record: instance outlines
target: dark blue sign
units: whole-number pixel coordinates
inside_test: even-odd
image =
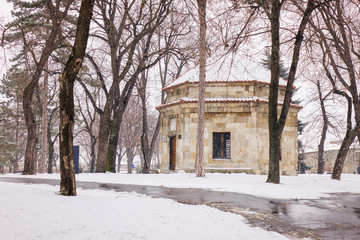
[[[79,146],[73,146],[74,160],[74,164],[75,174],[79,174]]]

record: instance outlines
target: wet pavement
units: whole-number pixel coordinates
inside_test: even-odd
[[[93,189],[112,190],[120,192],[133,192],[159,198],[165,198],[172,199],[181,203],[194,205],[201,204],[207,205],[216,208],[220,210],[239,214],[245,217],[251,225],[261,227],[268,230],[278,232],[291,238],[331,239],[337,239],[356,240],[360,239],[360,194],[332,194],[328,196],[330,197],[313,200],[302,199],[298,200],[281,200],[256,197],[244,194],[228,192],[213,191],[205,189],[189,188],[171,188],[158,186],[131,185],[108,183],[86,182],[77,181],[77,187],[85,189]],[[0,181],[35,184],[40,184],[59,185],[59,180],[24,178],[11,178],[1,177]]]

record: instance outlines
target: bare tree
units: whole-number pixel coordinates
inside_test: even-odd
[[[24,49],[23,53],[26,62],[30,65],[30,58],[35,66],[31,72],[31,78],[24,90],[23,95],[23,109],[28,133],[25,154],[25,158],[23,174],[36,174],[36,151],[35,147],[37,142],[37,125],[32,106],[33,96],[43,71],[43,69],[50,55],[59,45],[63,40],[61,25],[67,15],[67,13],[72,2],[71,0],[67,1],[62,1],[58,0],[54,2],[49,0],[41,7],[45,7],[48,13],[46,15],[51,23],[51,28],[45,36],[42,35],[44,31],[39,30],[38,25],[27,25],[26,23],[19,21],[12,22],[6,30],[17,29],[19,34],[14,36],[20,36]],[[32,6],[21,2],[16,2],[18,8]],[[39,38],[46,40],[43,45],[39,45]],[[38,45],[42,46],[41,50],[36,49]],[[31,16],[44,16],[43,14],[39,14]],[[37,19],[37,23],[39,24],[39,19]],[[27,57],[28,53],[31,57]],[[34,26],[33,28],[28,26]]]
[[[132,173],[132,166],[134,158],[138,153],[141,147],[141,143],[140,138],[142,130],[142,109],[140,106],[139,98],[133,95],[130,100],[129,105],[124,116],[121,126],[121,141],[125,149],[125,153],[127,157],[128,173]]]
[[[77,96],[77,100],[79,104],[79,111],[82,117],[82,122],[84,123],[84,127],[83,129],[87,134],[88,135],[90,152],[89,170],[91,173],[95,172],[96,155],[97,137],[98,120],[96,111],[91,109],[91,107],[89,103],[89,98],[84,98],[86,99],[82,101],[81,102],[80,97]],[[96,96],[98,94],[95,90],[92,96]]]
[[[165,94],[163,89],[170,77],[177,78],[180,74],[183,67],[189,58],[191,47],[181,46],[180,40],[183,36],[187,36],[190,32],[184,23],[188,19],[188,15],[184,16],[175,10],[168,15],[170,15],[165,21],[164,25],[168,25],[171,27],[166,27],[158,28],[156,32],[157,44],[153,44],[154,48],[163,51],[163,55],[161,59],[158,59],[158,69],[156,66],[141,73],[140,78],[137,84],[138,94],[142,104],[142,113],[143,119],[141,141],[141,158],[144,162],[143,166],[142,173],[149,173],[151,165],[151,160],[158,144],[158,137],[160,130],[161,118],[160,114],[156,117],[149,113],[147,104],[148,92],[147,90],[149,79],[148,75],[149,71],[155,71],[159,70],[159,77],[161,81],[161,89],[160,104],[165,104]],[[175,63],[176,67],[173,68],[169,66]],[[171,72],[172,69],[175,72]]]
[[[149,135],[150,130],[148,124],[149,118],[148,120],[147,101],[147,87],[148,79],[147,72],[141,72],[141,77],[137,87],[142,108],[142,124],[141,145],[141,153],[143,157],[144,161],[143,170],[142,168],[142,173],[149,173],[150,171],[151,159],[154,151],[154,147],[160,130],[160,118],[158,117],[155,124],[155,129],[152,135],[150,142],[149,141],[150,136]]]
[[[284,100],[281,109],[280,117],[278,114],[278,97],[280,73],[280,47],[281,43],[280,38],[280,14],[285,1],[272,0],[270,1],[255,1],[251,3],[254,8],[262,7],[270,22],[271,46],[271,77],[269,95],[268,119],[269,131],[269,170],[267,182],[272,183],[280,183],[280,176],[281,142],[281,138],[290,106],[293,92],[293,85],[300,56],[300,51],[304,36],[304,31],[314,9],[318,8],[319,1],[312,0],[308,0],[306,7],[302,14],[300,23],[296,32],[295,40],[293,49],[292,58],[286,89]],[[298,4],[296,0],[291,0],[291,4]]]
[[[349,149],[355,138],[360,132],[360,101],[357,86],[357,80],[359,75],[357,63],[360,58],[360,52],[354,47],[357,45],[359,36],[359,29],[357,24],[360,20],[358,14],[359,7],[357,3],[353,1],[334,1],[321,7],[319,13],[316,23],[311,24],[312,28],[314,29],[323,53],[322,64],[328,79],[332,85],[333,89],[333,93],[343,97],[347,100],[347,116],[346,133],[337,156],[331,178],[340,180],[343,166]],[[355,120],[355,126],[353,126],[353,117]],[[357,11],[350,11],[356,9]],[[354,118],[352,115],[354,111]]]
[[[100,122],[99,137],[99,141],[96,168],[96,172],[115,171],[115,161],[121,121],[136,82],[137,78],[141,72],[150,66],[144,64],[151,54],[149,48],[145,48],[142,57],[139,61],[135,61],[134,57],[139,43],[144,40],[150,44],[153,33],[162,23],[169,13],[172,4],[172,0],[160,1],[150,1],[152,2],[131,0],[121,1],[114,0],[110,1],[96,1],[96,9],[97,13],[94,17],[94,21],[96,25],[96,31],[92,36],[104,42],[108,47],[109,60],[111,69],[111,85],[109,89],[106,88],[106,81],[101,82],[106,97],[106,101],[102,110],[96,107],[101,115]],[[97,74],[101,73],[101,68],[97,66]],[[97,63],[94,60],[93,65]]]
[[[76,196],[76,187],[74,167],[73,142],[73,131],[75,115],[74,110],[74,96],[73,91],[75,79],[82,64],[87,44],[91,19],[93,11],[94,0],[82,0],[77,24],[75,40],[72,50],[63,72],[59,77],[60,85],[60,92],[59,96],[60,104],[60,152],[60,195]]]

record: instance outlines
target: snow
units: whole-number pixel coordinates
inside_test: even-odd
[[[270,76],[270,71],[248,57],[240,54],[236,54],[235,56],[229,55],[223,56],[219,58],[215,57],[211,58],[207,61],[206,72],[206,82],[223,82],[246,81],[253,81],[265,83],[269,84],[271,75]],[[178,78],[168,84],[165,89],[169,88],[186,83],[197,83],[199,74],[199,65],[196,65],[187,72]],[[286,80],[280,79],[279,85],[286,86]]]
[[[246,221],[241,215],[225,212],[202,205],[189,205],[181,204],[169,199],[163,199],[132,193],[122,193],[111,191],[77,189],[78,197],[66,197],[55,194],[60,187],[41,184],[31,185],[0,182],[0,225],[1,239],[28,240],[37,239],[161,239],[286,239],[283,235],[248,225]],[[206,174],[206,178],[196,178],[194,174],[182,172],[175,174],[120,174],[116,173],[96,174],[83,173],[75,176],[78,181],[162,186],[184,188],[204,188],[219,191],[230,191],[271,198],[292,199],[306,199],[324,197],[328,194],[345,192],[360,193],[358,186],[360,179],[360,175],[343,174],[341,181],[331,180],[329,175],[315,175],[281,176],[281,184],[273,184],[265,183],[267,177],[263,175],[235,174]],[[0,177],[58,179],[60,174],[40,174],[32,176],[25,176],[18,174],[5,174]]]
[[[328,196],[331,193],[343,193],[347,192],[360,193],[359,182],[360,184],[360,175],[350,174],[343,174],[340,181],[331,179],[330,175],[304,174],[296,176],[281,176],[281,184],[272,184],[266,183],[267,175],[235,174],[222,174],[220,173],[206,174],[205,178],[197,178],[194,174],[184,173],[174,174],[128,174],[108,173],[104,174],[100,173],[84,173],[76,175],[77,181],[97,182],[106,183],[114,183],[138,185],[160,186],[180,188],[200,188],[211,189],[215,191],[221,191],[234,192],[275,199],[315,199]],[[60,174],[41,174],[30,176],[25,176],[18,174],[7,174],[0,177],[22,177],[52,179],[60,179]]]
[[[18,240],[86,239],[123,239],[147,239],[152,240],[171,239],[175,240],[194,239],[287,239],[278,233],[266,231],[260,228],[248,226],[242,216],[217,210],[206,206],[196,206],[181,204],[171,200],[154,198],[132,193],[119,193],[111,191],[78,189],[78,197],[66,197],[55,194],[59,187],[46,185],[29,185],[0,182],[0,193],[1,197],[0,212],[0,225],[1,239]],[[102,177],[97,175],[98,179]]]

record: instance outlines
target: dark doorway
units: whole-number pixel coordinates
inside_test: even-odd
[[[176,162],[176,136],[172,136],[174,137],[170,137],[170,170],[175,170]]]

